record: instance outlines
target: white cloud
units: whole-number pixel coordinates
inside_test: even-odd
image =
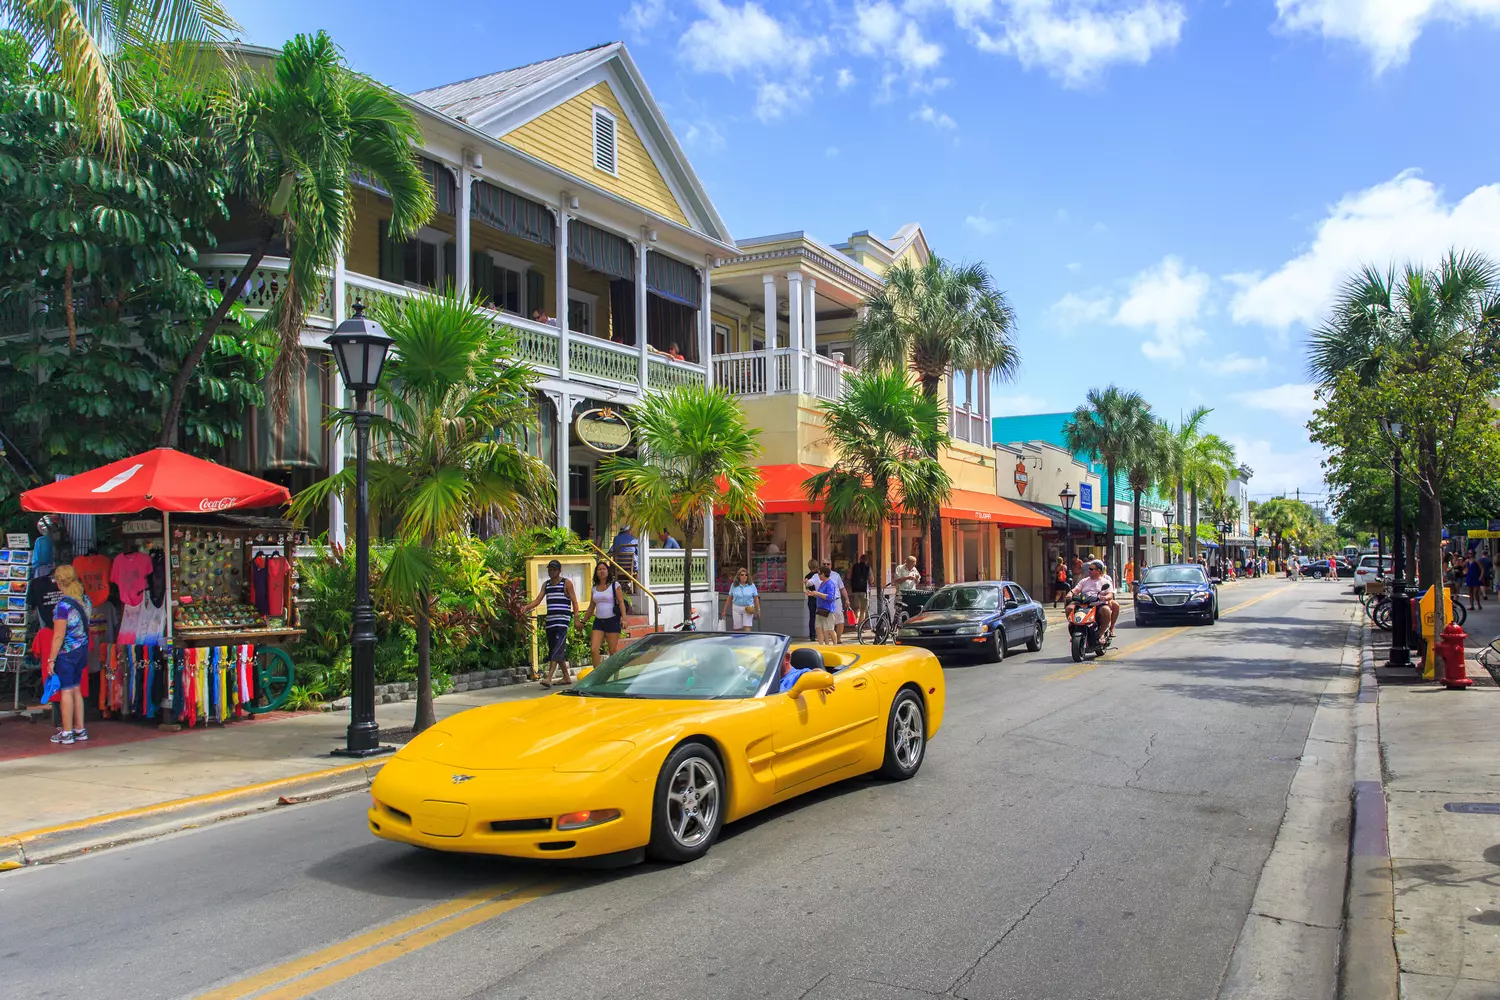
[[[971,214],[966,216],[965,224],[982,235],[991,235],[998,229],[997,224],[982,214]]]
[[[664,19],[670,17],[665,0],[636,0],[630,6],[621,20],[624,27],[634,37],[643,38]]]
[[[1314,32],[1327,38],[1353,42],[1367,51],[1378,73],[1408,60],[1411,47],[1428,24],[1439,20],[1460,23],[1476,20],[1500,21],[1500,0],[1277,0],[1278,25],[1287,29]]]
[[[1254,471],[1249,490],[1253,498],[1262,498],[1268,495],[1294,494],[1299,488],[1305,496],[1319,496],[1326,493],[1321,466],[1325,454],[1319,447],[1310,445],[1284,451],[1266,439],[1255,439],[1226,434],[1226,439],[1234,447],[1237,459]]]
[[[1012,393],[997,390],[991,394],[991,411],[993,416],[1003,416],[1049,412],[1050,404],[1042,397],[1020,393]]]
[[[810,36],[766,12],[759,4],[749,1],[736,8],[719,0],[698,0],[703,17],[690,24],[679,40],[680,57],[696,72],[719,73],[731,77],[745,72],[757,80],[755,114],[763,120],[777,119],[792,106],[809,98],[808,80],[815,58],[828,48],[826,38]]]
[[[718,151],[726,148],[727,140],[723,133],[711,122],[703,121],[689,124],[684,133],[684,144],[693,148],[705,148],[711,151]]]
[[[1049,312],[1058,326],[1069,330],[1101,323],[1107,321],[1113,309],[1113,301],[1107,296],[1101,295],[1090,297],[1069,292],[1051,306]]]
[[[1082,270],[1083,266],[1080,262],[1070,262],[1064,265],[1066,270],[1067,270],[1071,273],[1077,273]]]
[[[1183,359],[1185,349],[1202,340],[1205,334],[1197,323],[1205,309],[1211,281],[1208,275],[1184,265],[1179,258],[1169,255],[1156,265],[1141,272],[1132,279],[1127,296],[1121,303],[1113,318],[1113,323],[1151,332],[1152,336],[1141,344],[1142,352],[1151,360],[1179,362]]]
[[[957,126],[955,120],[946,113],[937,111],[929,105],[924,104],[918,111],[913,114],[913,118],[932,125],[940,130],[954,130]]]
[[[839,89],[846,89],[853,85],[857,80],[855,74],[847,67],[842,67],[837,71],[836,80],[836,84]]]
[[[829,146],[825,148],[825,157],[830,158],[836,158],[840,153],[840,149],[836,146]]]
[[[807,88],[799,83],[767,81],[757,87],[755,113],[763,121],[769,121],[779,118],[796,103],[806,100],[810,96]]]
[[[925,37],[918,23],[898,9],[890,0],[879,0],[874,3],[855,3],[852,29],[853,46],[859,53],[886,58],[900,65],[909,76],[918,77],[940,64],[944,48]]]
[[[1238,274],[1225,279],[1241,287],[1232,300],[1231,315],[1236,322],[1261,324],[1283,330],[1295,323],[1312,326],[1322,319],[1346,277],[1363,264],[1382,268],[1409,260],[1430,265],[1450,247],[1500,254],[1500,183],[1478,187],[1454,205],[1444,201],[1442,190],[1413,171],[1405,171],[1391,180],[1343,197],[1317,225],[1310,247],[1268,275]]]
[[[1003,0],[996,6],[971,0],[948,1],[960,26],[967,26],[976,45],[982,50],[1013,56],[1026,68],[1041,67],[1068,86],[1081,86],[1092,82],[1109,66],[1119,63],[1145,64],[1159,50],[1176,46],[1187,14],[1175,0],[1145,0],[1124,4],[1097,4],[1081,0]]]
[[[1287,383],[1278,386],[1232,393],[1232,398],[1248,408],[1272,412],[1299,423],[1305,423],[1311,416],[1317,404],[1314,386],[1310,383]]]
[[[1246,357],[1234,352],[1219,358],[1200,359],[1199,365],[1206,370],[1222,375],[1234,375],[1264,373],[1268,367],[1268,359],[1264,356]]]

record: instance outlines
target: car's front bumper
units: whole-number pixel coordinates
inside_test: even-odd
[[[642,847],[649,842],[653,781],[636,780],[621,768],[599,773],[563,773],[540,769],[496,770],[469,769],[397,757],[386,763],[371,786],[372,803],[366,814],[369,829],[376,837],[438,850],[526,858],[577,858],[616,854]],[[566,813],[591,809],[619,809],[620,818],[596,826],[570,830],[555,829],[556,819]],[[545,820],[548,826],[512,830],[506,826]],[[454,775],[471,775],[457,783]]]
[[[985,652],[993,641],[993,633],[988,632],[977,635],[960,635],[946,634],[911,636],[900,636],[895,641],[900,645],[922,648],[937,654],[979,654]]]

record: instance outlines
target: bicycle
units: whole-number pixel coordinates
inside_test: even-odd
[[[891,595],[887,600],[888,608],[880,608],[857,624],[856,635],[858,643],[879,645],[891,643],[910,616],[898,595]]]
[[[1388,593],[1381,592],[1372,596],[1364,603],[1367,615],[1375,626],[1383,631],[1390,631],[1392,627],[1392,613],[1393,603]],[[1445,602],[1448,612],[1448,618],[1463,627],[1467,619],[1467,608],[1460,600],[1447,600]]]

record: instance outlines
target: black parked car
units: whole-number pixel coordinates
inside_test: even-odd
[[[1166,620],[1193,621],[1212,624],[1219,618],[1219,606],[1216,585],[1200,566],[1192,564],[1168,564],[1148,567],[1143,574],[1135,600],[1135,622],[1137,626],[1149,626]]]
[[[1046,627],[1044,607],[1028,595],[1020,585],[1005,581],[983,581],[945,586],[934,593],[921,613],[908,620],[898,633],[899,644],[926,648],[940,657],[961,655],[978,656],[997,662],[1003,659],[1008,647],[1024,644],[1029,651],[1041,650]]]

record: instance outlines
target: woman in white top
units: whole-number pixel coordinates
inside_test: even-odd
[[[590,647],[593,667],[598,667],[601,659],[601,643],[606,644],[610,654],[616,652],[620,646],[625,603],[612,565],[601,561],[596,565],[589,605],[577,616],[580,623],[593,614],[595,620],[590,635]]]

